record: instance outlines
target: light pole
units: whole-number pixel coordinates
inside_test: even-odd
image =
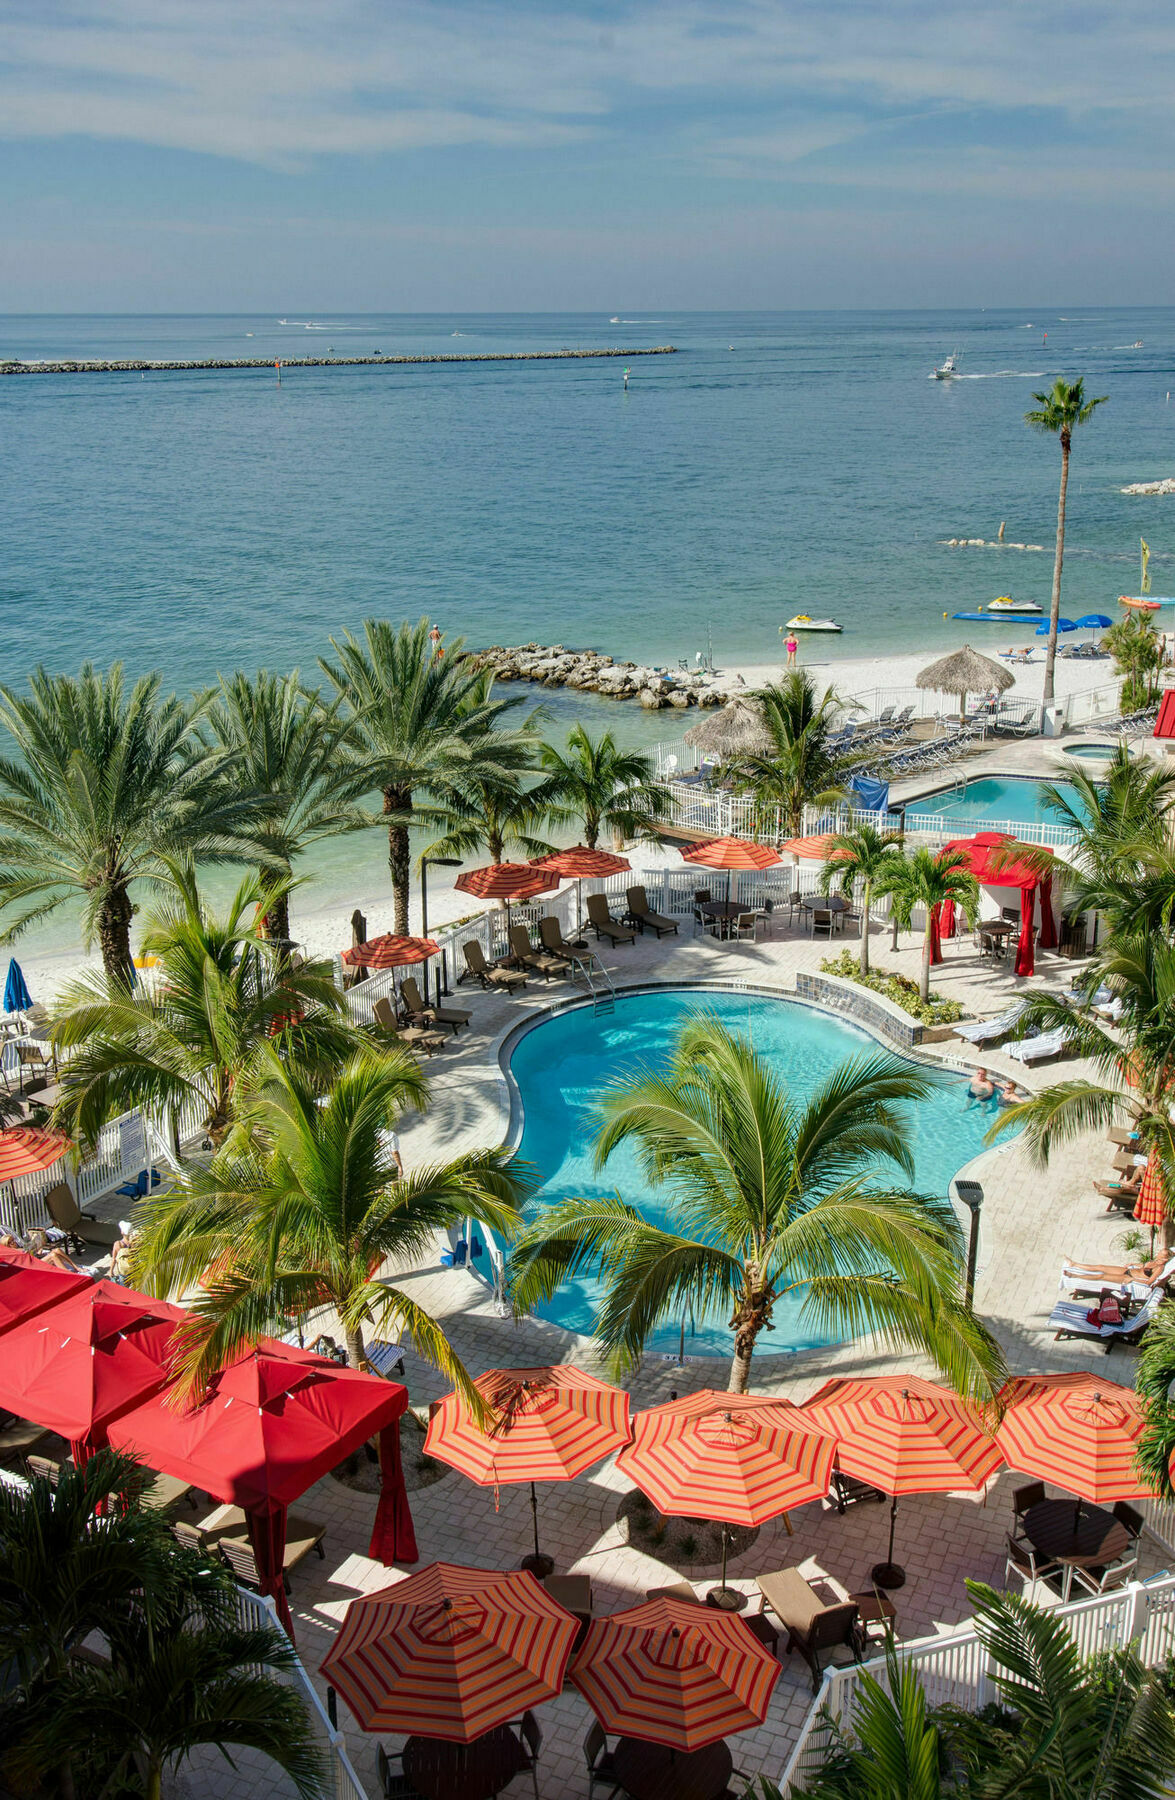
[[[984,1197],[982,1186],[978,1182],[967,1180],[955,1180],[954,1185],[957,1198],[970,1211],[970,1224],[965,1291],[967,1308],[972,1311],[973,1306],[979,1239],[980,1216]]]
[[[420,860],[422,937],[428,938],[427,902],[427,866],[461,867],[460,859],[422,856]],[[422,968],[425,1004],[429,1004],[429,982],[428,965],[426,960]],[[438,969],[437,982],[437,1004],[441,1002],[441,975]]]

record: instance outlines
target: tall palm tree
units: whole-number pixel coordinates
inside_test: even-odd
[[[525,790],[513,776],[503,780],[481,777],[471,782],[443,808],[447,827],[443,835],[427,847],[427,857],[476,858],[483,850],[495,866],[510,858],[543,856],[554,848],[553,843],[538,833],[551,822],[551,810],[534,799],[534,790]]]
[[[347,726],[340,717],[341,698],[328,707],[303,684],[297,670],[280,677],[263,670],[251,676],[238,671],[209,696],[201,734],[207,743],[232,759],[226,777],[272,802],[259,835],[267,857],[258,872],[261,881],[273,889],[263,916],[264,933],[275,942],[289,941],[289,894],[295,862],[310,845],[324,838],[370,826],[370,816],[355,803],[356,777],[348,781]]]
[[[893,859],[893,866],[885,871],[876,891],[890,895],[896,928],[910,929],[914,911],[920,906],[926,911],[918,993],[923,1002],[928,1001],[934,935],[937,923],[937,909],[949,900],[960,910],[969,927],[973,927],[978,913],[979,889],[962,853],[957,851],[935,852],[921,846],[911,854]]]
[[[131,987],[96,975],[78,980],[61,996],[51,1029],[55,1045],[75,1052],[62,1067],[57,1117],[80,1141],[93,1141],[103,1123],[136,1106],[171,1115],[194,1105],[213,1144],[223,1142],[238,1114],[260,1051],[279,1033],[287,1053],[320,1072],[345,1062],[361,1041],[326,965],[295,968],[277,959],[262,934],[256,911],[275,891],[252,876],[245,879],[223,915],[217,918],[202,906],[191,865],[171,867],[176,898],[153,914],[143,938],[144,951],[158,959],[153,985]]]
[[[1037,792],[1044,809],[1073,834],[1073,846],[1062,869],[1048,853],[1026,849],[1023,858],[1042,873],[1064,873],[1069,904],[1076,911],[1101,912],[1114,932],[1148,929],[1167,932],[1175,915],[1175,850],[1171,837],[1175,819],[1175,770],[1133,754],[1125,744],[1117,746],[1104,776],[1095,780],[1075,769],[1071,784],[1042,783]]]
[[[331,643],[337,661],[319,663],[345,705],[355,766],[382,792],[394,902],[394,931],[408,933],[411,864],[410,827],[445,827],[448,809],[476,779],[506,782],[528,764],[529,742],[525,735],[501,729],[505,716],[520,703],[516,699],[485,697],[482,676],[462,654],[459,640],[444,658],[432,655],[427,618],[412,626],[368,618],[360,641],[350,633]]]
[[[97,938],[107,976],[128,985],[133,982],[130,936],[135,881],[167,878],[166,860],[180,856],[246,861],[261,855],[257,841],[258,799],[242,784],[225,779],[232,759],[225,751],[201,745],[192,731],[202,707],[161,695],[158,674],[141,677],[127,693],[120,663],[103,675],[87,663],[77,677],[52,676],[41,666],[31,675],[28,695],[0,686],[0,723],[16,754],[0,759],[0,909],[7,939],[74,898],[82,900],[85,932]]]
[[[828,848],[821,878],[821,889],[826,895],[835,882],[844,894],[851,894],[859,883],[861,891],[861,934],[859,964],[861,975],[869,973],[869,941],[870,913],[875,887],[891,873],[896,859],[902,855],[902,841],[899,835],[879,832],[872,825],[862,824],[837,835]]]
[[[567,822],[581,822],[583,844],[595,849],[601,833],[608,832],[623,840],[654,838],[656,822],[668,816],[672,804],[666,791],[655,782],[652,760],[642,752],[621,749],[610,730],[593,739],[582,725],[574,726],[563,750],[545,743],[540,754],[545,777],[530,799],[555,810]]]
[[[1032,429],[1059,437],[1062,457],[1057,518],[1055,555],[1043,690],[1043,705],[1050,706],[1054,698],[1054,676],[1060,608],[1067,496],[1072,437],[1074,429],[1088,422],[1097,407],[1107,401],[1108,395],[1086,400],[1083,378],[1070,383],[1062,377],[1057,379],[1050,391],[1033,393],[1038,406],[1025,414],[1025,421]]]
[[[810,673],[794,669],[779,683],[756,694],[773,747],[768,752],[737,754],[727,766],[738,791],[752,794],[762,806],[780,809],[788,835],[795,836],[802,832],[805,805],[832,805],[845,798],[845,779],[853,760],[838,754],[832,742],[843,703],[831,687],[819,695]]]
[[[435,1251],[437,1235],[473,1216],[506,1237],[515,1230],[524,1177],[503,1151],[472,1152],[398,1177],[386,1140],[405,1106],[424,1106],[423,1077],[407,1053],[360,1053],[339,1072],[324,1096],[314,1082],[271,1050],[264,1055],[266,1079],[249,1102],[249,1140],[218,1155],[208,1167],[191,1166],[174,1192],[147,1200],[135,1215],[143,1237],[136,1249],[136,1275],[158,1293],[187,1288],[212,1265],[222,1271],[191,1308],[180,1366],[195,1386],[248,1342],[327,1305],[342,1323],[351,1367],[364,1366],[366,1328],[409,1333],[422,1354],[477,1402],[476,1392],[441,1326],[409,1294],[380,1277],[384,1262],[410,1268]]]
[[[988,1397],[998,1387],[1002,1361],[999,1347],[961,1301],[961,1232],[948,1201],[889,1184],[876,1165],[886,1158],[910,1179],[913,1171],[903,1102],[925,1098],[935,1083],[929,1072],[883,1052],[845,1061],[804,1104],[795,1099],[748,1042],[702,1011],[684,1024],[665,1072],[626,1073],[598,1100],[597,1169],[621,1143],[633,1142],[646,1181],[670,1188],[681,1232],[652,1225],[619,1197],[569,1199],[544,1212],[525,1229],[512,1251],[515,1305],[526,1310],[582,1268],[598,1262],[606,1289],[595,1327],[603,1348],[618,1369],[633,1367],[658,1324],[691,1308],[696,1316],[728,1316],[735,1336],[729,1390],[746,1392],[756,1345],[780,1298],[801,1294],[804,1317],[836,1336],[876,1332],[888,1343],[926,1352],[959,1391]]]

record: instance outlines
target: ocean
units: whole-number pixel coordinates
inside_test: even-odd
[[[820,645],[854,656],[957,645],[966,631],[942,616],[1006,593],[1047,603],[1060,451],[1022,423],[1034,390],[1076,373],[1111,400],[1076,437],[1070,493],[1065,612],[1110,611],[1117,593],[1137,591],[1139,535],[1149,539],[1156,592],[1175,584],[1175,500],[1124,497],[1121,486],[1172,472],[1175,310],[1027,309],[1023,311],[410,317],[299,312],[277,317],[0,317],[0,359],[405,354],[676,344],[678,354],[625,363],[612,360],[285,369],[280,387],[272,370],[14,376],[0,379],[0,616],[3,680],[18,685],[37,661],[60,671],[119,658],[186,691],[236,667],[314,668],[330,637],[372,615],[431,619],[472,643],[553,641],[671,665],[712,650],[716,664],[772,660],[779,652],[778,628],[797,610],[839,619],[844,636]],[[641,743],[677,732],[633,706],[551,694],[553,732],[579,717]],[[946,548],[946,537],[993,537],[1004,520],[1008,539],[1045,545],[1045,554]],[[963,379],[932,381],[934,365],[959,350]],[[363,844],[331,853],[347,884]]]

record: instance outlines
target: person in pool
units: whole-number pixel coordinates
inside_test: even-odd
[[[968,1094],[972,1100],[980,1103],[990,1101],[994,1096],[996,1091],[995,1086],[985,1067],[980,1067],[975,1070],[968,1089]]]

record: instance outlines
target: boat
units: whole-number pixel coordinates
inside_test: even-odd
[[[944,361],[942,365],[936,367],[933,372],[933,377],[937,380],[947,380],[957,377],[959,372],[958,367],[960,353],[956,351],[951,353]]]
[[[1040,615],[1044,609],[1036,602],[1013,599],[1009,594],[998,597],[990,603],[986,610],[990,613],[1021,615]]]
[[[841,625],[830,619],[815,619],[808,615],[802,614],[794,617],[788,621],[785,628],[789,630],[839,633],[844,629]]]
[[[1123,595],[1119,597],[1119,603],[1125,607],[1145,612],[1156,611],[1163,604],[1168,603],[1161,599],[1148,597],[1132,597]]]
[[[950,616],[955,620],[969,622],[998,622],[1023,618],[1035,618],[1043,615],[1043,608],[1035,602],[1014,600],[1011,596],[1003,595],[993,601],[985,608],[957,612]]]

